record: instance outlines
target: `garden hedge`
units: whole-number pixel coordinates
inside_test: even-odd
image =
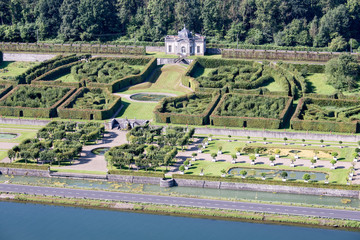
[[[40,43],[24,43],[0,42],[0,49],[4,51],[35,52],[41,52],[70,53],[80,53],[103,54],[115,54],[138,55],[146,55],[146,48],[144,47],[134,46],[134,41],[128,46],[113,44],[109,45],[95,44],[72,44]]]
[[[83,81],[77,82],[63,82],[60,80],[48,80],[52,78],[54,79],[62,76],[68,74],[70,74],[72,65],[73,66],[79,64],[79,61],[75,62],[73,62],[56,68],[49,71],[36,78],[32,81],[32,84],[37,85],[41,85],[62,86],[67,86],[76,87],[76,88],[84,86],[84,82]]]
[[[223,49],[221,52],[223,58],[231,58],[250,59],[254,59],[259,60],[263,59],[268,60],[282,60],[311,61],[326,62],[333,58],[337,57],[342,53],[336,52],[320,52],[298,51],[288,51],[266,50],[261,50],[239,49]],[[358,62],[360,60],[360,56],[358,54],[357,58]]]
[[[283,185],[287,186],[306,187],[324,188],[328,189],[332,189],[355,190],[360,190],[360,185],[353,185],[333,184],[328,184],[316,182],[311,182],[307,183],[303,182],[294,182],[286,181],[286,182],[267,179],[265,181],[261,179],[251,178],[224,177],[212,176],[203,176],[184,174],[185,175],[178,174],[174,174],[171,176],[175,179],[184,179],[204,181],[213,181],[224,182],[247,183],[257,184],[274,185]]]
[[[7,116],[23,117],[44,118],[48,118],[57,117],[57,108],[72,94],[76,91],[76,88],[72,88],[66,87],[70,89],[67,94],[60,99],[54,104],[51,107],[47,108],[35,108],[16,106],[1,106],[0,109],[0,115]],[[19,85],[13,89],[1,98],[0,97],[0,102],[5,100],[8,97],[17,91],[21,85]],[[36,86],[32,85],[31,87],[43,87],[41,86]]]
[[[301,115],[303,114],[306,109],[306,103],[322,104],[340,107],[346,105],[360,106],[360,101],[352,100],[347,100],[327,98],[301,98],[291,120],[291,128],[295,130],[317,131],[328,132],[339,132],[354,133],[359,132],[359,121],[357,120],[346,122],[319,120],[307,120],[301,119]]]
[[[4,52],[0,51],[0,65],[3,61],[3,53]]]
[[[101,89],[113,98],[113,103],[108,107],[110,108],[101,110],[95,109],[76,109],[72,108],[72,106],[80,96],[81,97],[92,88],[85,88],[81,88],[76,91],[74,95],[64,102],[58,109],[58,114],[60,118],[65,119],[72,119],[101,120],[108,119],[112,117],[117,111],[121,106],[122,102],[121,101],[121,97],[112,95],[113,94],[106,89]]]
[[[209,124],[209,117],[211,113],[215,108],[220,99],[220,95],[214,95],[202,93],[192,93],[194,94],[184,95],[179,97],[175,97],[165,98],[158,104],[154,111],[155,121],[159,123],[187,124],[192,125],[204,125]],[[201,115],[190,115],[174,113],[168,113],[164,112],[164,108],[165,108],[167,103],[178,101],[182,101],[187,99],[191,99],[197,96],[208,96],[213,98],[212,101],[204,111]]]
[[[269,129],[279,129],[283,125],[284,120],[288,118],[292,108],[293,98],[291,97],[274,96],[268,95],[267,96],[244,94],[225,94],[222,98],[213,112],[210,117],[210,121],[211,125],[217,126],[236,127],[262,128]],[[283,98],[287,99],[286,104],[283,109],[278,118],[271,118],[249,117],[227,116],[223,116],[217,115],[218,110],[219,110],[227,99],[232,97],[232,95],[247,96],[256,96],[266,98]]]
[[[129,87],[133,85],[141,83],[146,81],[148,77],[152,74],[153,70],[157,67],[157,59],[155,58],[141,57],[128,57],[126,58],[113,58],[113,60],[122,61],[131,65],[145,65],[145,66],[141,73],[137,74],[138,75],[127,76],[123,78],[108,84],[102,83],[86,83],[86,86],[91,87],[106,88],[111,92],[116,92],[120,90],[121,89]],[[98,59],[110,59],[108,58],[95,58]]]
[[[40,63],[34,66],[29,69],[24,73],[20,75],[16,76],[16,80],[17,80],[19,84],[29,84],[35,79],[45,73],[60,66],[64,65],[81,60],[81,59],[90,57],[90,55],[80,55],[78,56],[74,54],[75,55],[64,56],[60,55],[53,58]]]

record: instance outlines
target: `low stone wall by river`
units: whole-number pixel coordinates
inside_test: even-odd
[[[150,184],[159,185],[160,183],[161,178],[155,177],[134,176],[124,175],[118,175],[108,174],[107,177],[108,181],[117,182],[125,182],[143,184]]]
[[[257,191],[270,192],[284,193],[297,194],[314,195],[321,196],[331,196],[353,198],[360,198],[360,191],[349,190],[331,189],[318,188],[304,187],[300,187],[277,185],[256,184],[242,183],[227,182],[213,181],[195,180],[183,179],[174,179],[174,184],[177,186],[187,187],[210,188],[218,189],[237,190]]]
[[[184,179],[168,179],[164,180],[158,177],[134,176],[126,175],[115,175],[111,174],[103,175],[81,174],[75,173],[61,173],[51,172],[48,170],[36,170],[32,169],[10,168],[0,167],[0,173],[4,175],[34,176],[37,177],[64,177],[91,180],[102,180],[114,182],[124,182],[142,184],[148,184],[159,185],[162,187],[170,187],[177,186],[184,187],[207,188],[217,189],[238,190],[273,192],[282,193],[299,194],[323,196],[331,196],[351,198],[360,198],[360,191],[350,190],[330,189],[306,187],[300,187],[277,185],[256,184],[227,182]]]
[[[48,170],[40,170],[28,169],[14,168],[10,168],[0,167],[0,173],[4,175],[9,175],[22,176],[26,176],[45,177],[50,177],[50,171]]]

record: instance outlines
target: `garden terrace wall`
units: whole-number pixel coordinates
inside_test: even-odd
[[[177,97],[165,98],[158,104],[154,111],[155,119],[156,122],[161,123],[186,124],[193,125],[204,125],[209,124],[209,117],[211,113],[214,109],[219,101],[220,95],[213,96],[210,94],[197,93],[193,93],[193,94]],[[213,97],[212,101],[204,111],[201,115],[192,115],[173,113],[167,113],[163,112],[163,110],[169,102],[173,102],[173,101],[177,100],[181,101],[187,99],[191,99],[192,97],[201,96],[206,96]]]
[[[222,49],[222,58],[231,58],[254,59],[277,60],[286,60],[305,61],[309,61],[326,62],[333,58],[337,57],[342,53],[338,52],[319,52],[299,51],[295,51],[273,50],[260,50],[238,49]],[[360,54],[352,53],[359,62],[360,60]]]
[[[36,78],[32,81],[33,86],[34,85],[62,86],[66,86],[77,87],[75,88],[81,87],[85,85],[84,81],[76,82],[63,82],[60,80],[48,80],[46,79],[52,78],[56,78],[63,75],[68,74],[70,74],[72,65],[73,66],[79,64],[79,61],[75,62],[73,62],[56,68],[49,71]]]
[[[48,108],[35,108],[16,106],[0,106],[0,115],[3,116],[27,117],[40,118],[46,118],[57,117],[57,108],[72,94],[76,91],[76,88],[64,87],[62,88],[68,88],[70,89],[68,93],[50,107]],[[19,86],[17,86],[5,95],[0,99],[0,102],[4,100],[11,95],[16,92],[19,88]],[[31,85],[31,87],[40,87],[42,86],[37,86]]]
[[[272,95],[266,96],[256,95],[234,94],[225,94],[222,98],[213,112],[210,116],[210,124],[216,126],[237,127],[241,127],[269,129],[278,129],[283,125],[284,120],[288,118],[291,111],[293,101],[293,97],[271,96]],[[257,96],[267,98],[283,98],[287,99],[286,104],[283,109],[278,118],[265,118],[249,117],[227,116],[220,116],[216,114],[218,110],[227,99],[233,95],[248,96]]]
[[[66,44],[44,43],[22,43],[0,42],[0,50],[7,52],[41,52],[68,53],[80,53],[103,54],[114,54],[137,55],[146,55],[145,47],[141,46],[135,46],[113,45],[91,44]]]
[[[91,87],[106,88],[111,92],[116,92],[120,90],[121,89],[129,87],[133,85],[145,82],[149,76],[150,76],[157,66],[157,59],[155,58],[151,58],[141,57],[135,58],[114,58],[114,60],[122,60],[126,63],[130,64],[131,65],[137,65],[146,64],[144,68],[139,74],[135,75],[127,76],[121,79],[120,79],[108,84],[102,83],[87,83],[85,78],[86,86]],[[96,58],[99,59],[109,59],[107,58]]]
[[[304,120],[300,118],[301,115],[305,109],[307,101],[316,102],[324,102],[328,103],[331,102],[337,105],[347,102],[351,102],[355,105],[360,105],[360,101],[348,100],[324,98],[325,99],[317,98],[301,98],[291,120],[291,128],[295,130],[317,131],[328,132],[336,132],[355,133],[359,132],[359,121],[343,122],[329,121],[323,120],[325,121],[315,120]]]
[[[81,88],[76,91],[74,95],[64,102],[58,109],[58,114],[60,118],[65,119],[73,119],[98,120],[102,120],[111,118],[117,111],[121,106],[121,97],[117,96],[113,96],[107,89],[101,89],[104,91],[110,96],[114,98],[113,102],[108,109],[99,110],[97,109],[75,109],[71,107],[75,102],[78,98],[83,96],[85,92],[93,88]]]

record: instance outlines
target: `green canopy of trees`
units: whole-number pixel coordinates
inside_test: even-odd
[[[332,47],[337,45],[333,41],[339,42],[342,37],[347,45],[350,39],[360,39],[360,2],[356,0],[339,0],[335,1],[323,0],[227,0],[220,1],[216,0],[1,0],[0,5],[0,41],[36,41],[37,37],[41,40],[51,39],[70,40],[127,39],[136,39],[142,41],[162,41],[165,35],[175,33],[182,28],[183,24],[193,31],[204,34],[215,41],[240,42],[251,44],[261,44],[274,43],[281,46],[295,46],[299,45],[323,47],[333,43]],[[340,44],[342,49],[345,44]]]

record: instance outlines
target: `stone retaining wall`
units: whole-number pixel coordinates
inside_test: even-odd
[[[331,196],[353,198],[360,198],[360,191],[350,190],[328,189],[321,188],[301,187],[288,186],[276,185],[254,184],[244,183],[224,182],[214,181],[194,180],[186,179],[175,179],[175,184],[178,186],[188,187],[209,188],[217,189],[238,190],[259,191],[268,192],[287,193],[294,194],[317,195]]]
[[[0,167],[0,173],[4,175],[9,175],[22,176],[26,176],[45,177],[50,177],[50,171],[48,170],[38,170],[30,169],[12,168],[8,168]]]
[[[117,182],[127,182],[131,183],[148,184],[160,185],[160,179],[162,178],[154,177],[137,176],[123,175],[118,175],[108,174],[107,177],[108,181]]]
[[[179,59],[177,58],[157,58],[157,65],[172,64],[178,63],[176,61]],[[194,59],[184,59],[189,65],[193,60]]]
[[[257,137],[264,138],[262,137],[272,138],[276,138],[283,139],[285,136],[289,139],[296,139],[317,140],[326,139],[326,141],[331,141],[356,142],[360,141],[360,134],[354,135],[327,134],[314,133],[310,132],[309,133],[299,132],[274,131],[263,130],[265,131],[257,130],[249,130],[233,129],[199,128],[195,128],[195,134],[207,134],[220,135],[229,136],[227,135],[236,136],[246,136]]]
[[[73,173],[61,172],[54,172],[50,173],[51,177],[55,177],[70,178],[88,179],[93,180],[91,179],[103,180],[107,180],[107,179],[106,175],[102,175],[86,174]]]

